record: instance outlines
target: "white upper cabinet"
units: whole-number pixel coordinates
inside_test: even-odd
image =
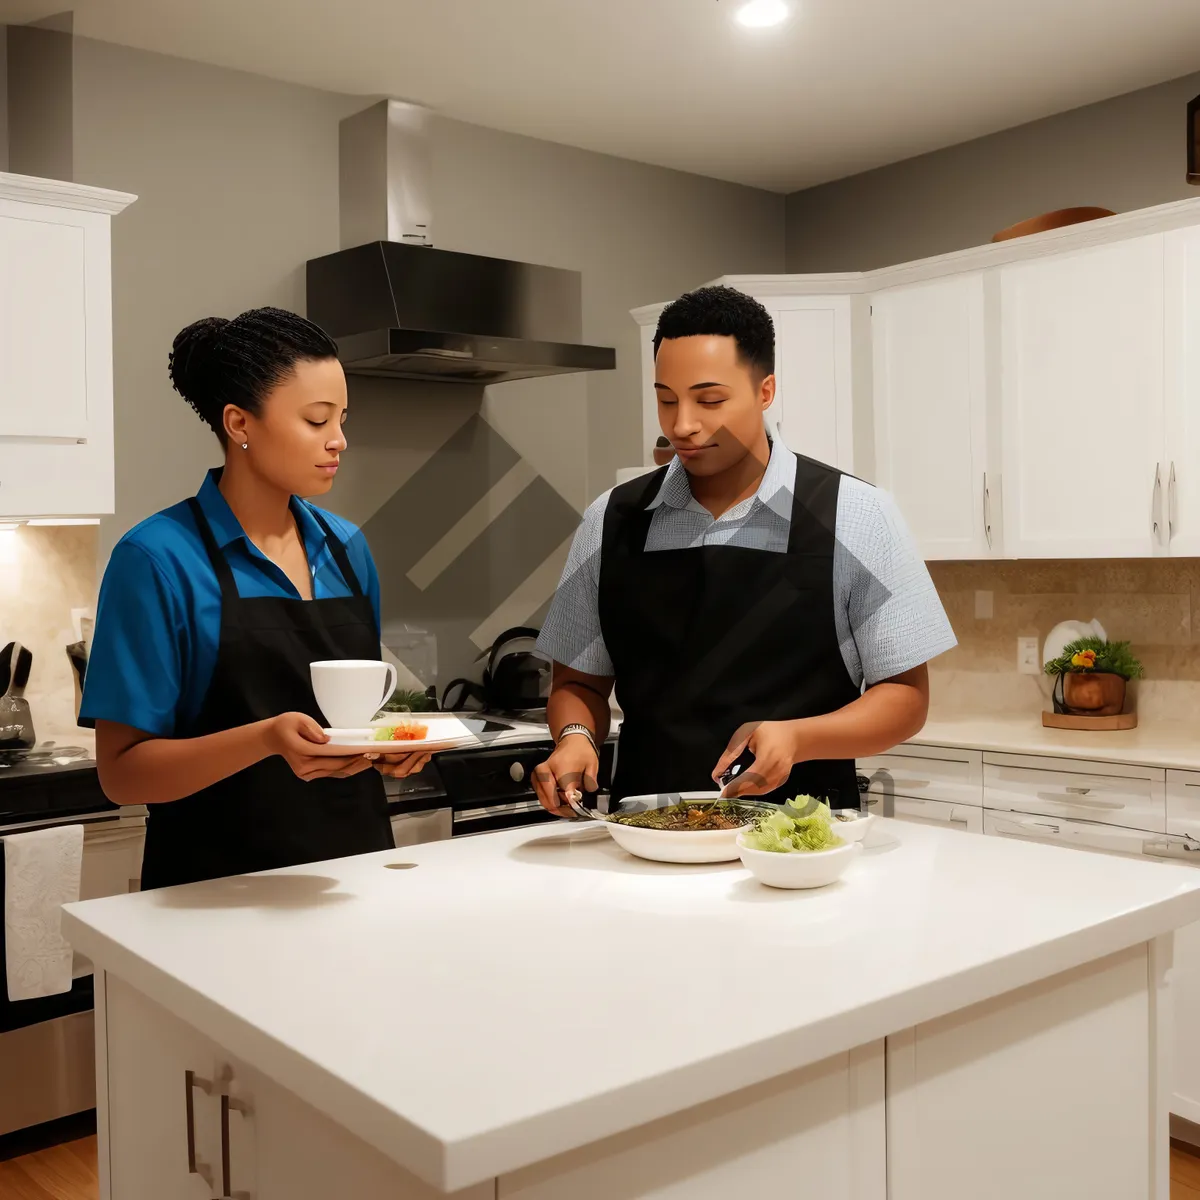
[[[1172,556],[1200,557],[1200,228],[1194,227],[1171,232],[1166,236],[1166,439],[1162,465],[1167,538]]]
[[[11,518],[102,515],[113,511],[112,350],[110,219],[135,197],[66,183],[0,174],[0,520]]]
[[[882,291],[872,297],[872,328],[876,482],[893,496],[925,559],[972,559],[992,556],[997,540],[992,509],[996,482],[988,470],[984,279],[979,273]]]
[[[760,300],[771,314],[775,325],[776,347],[776,399],[768,415],[768,424],[780,433],[785,444],[793,451],[852,473],[854,469],[851,326],[852,314],[850,297],[793,296],[760,296]]]
[[[892,494],[926,559],[1200,557],[1200,200],[1187,200],[870,272],[829,275],[727,276],[717,281],[753,295],[770,311],[776,324],[778,399],[768,423],[779,427],[789,447],[878,484]],[[643,431],[657,433],[649,330],[644,329],[647,393]],[[644,327],[657,321],[658,306],[634,313]]]
[[[1164,481],[1160,465],[1164,441],[1164,236],[1152,235],[1002,269],[1001,297],[1004,508],[1006,551],[1011,557],[1135,557],[1162,553],[1167,539],[1162,523]]]

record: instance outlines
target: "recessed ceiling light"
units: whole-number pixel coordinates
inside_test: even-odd
[[[782,0],[749,0],[736,11],[735,18],[738,23],[748,28],[767,28],[784,23],[789,15],[789,6]]]

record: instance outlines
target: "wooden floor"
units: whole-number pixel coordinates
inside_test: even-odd
[[[96,1139],[94,1135],[84,1139],[62,1144],[22,1157],[0,1162],[0,1200],[98,1200],[98,1183],[96,1161]]]
[[[0,1200],[97,1200],[98,1186],[96,1167],[96,1138],[92,1136],[7,1161],[0,1161]],[[1176,1149],[1171,1150],[1171,1200],[1200,1200],[1200,1158]]]

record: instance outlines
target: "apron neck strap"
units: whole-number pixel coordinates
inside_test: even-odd
[[[238,598],[237,588],[229,563],[217,544],[210,525],[197,498],[190,497],[188,503],[206,551],[219,583],[223,601],[227,601]]]
[[[353,596],[360,599],[364,594],[359,580],[349,561],[343,542],[337,537],[319,511],[314,508],[308,510],[325,534],[330,552]]]

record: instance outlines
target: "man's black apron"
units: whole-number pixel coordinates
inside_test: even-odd
[[[372,768],[348,779],[299,780],[283,758],[274,755],[195,794],[170,803],[149,805],[141,887],[151,889],[394,848],[382,778]],[[324,725],[311,685],[310,662],[335,659],[378,659],[380,649],[373,610],[358,581],[342,545],[319,514],[314,514],[327,537],[332,557],[351,590],[352,596],[307,601],[291,597],[239,597],[233,574],[196,499],[191,500],[191,510],[220,585],[222,604],[219,647],[214,673],[197,719],[175,735],[182,738],[200,737],[291,712],[304,712]]]
[[[658,493],[668,468],[620,485],[611,494],[604,520],[599,593],[601,632],[615,669],[616,699],[623,713],[612,792],[614,802],[628,796],[715,790],[712,772],[736,730],[744,723],[786,720],[830,714],[860,696],[845,667],[834,622],[833,562],[840,472],[799,455],[787,553],[718,545],[646,552],[645,545],[654,511],[646,509]],[[858,807],[854,762],[823,760],[796,764],[786,785],[762,799],[778,802],[804,794],[820,796],[836,806]]]

